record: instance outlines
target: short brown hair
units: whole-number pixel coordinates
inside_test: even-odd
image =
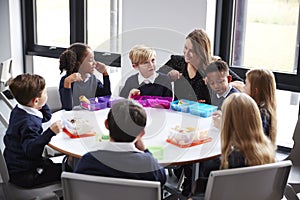
[[[12,94],[18,103],[22,105],[27,105],[32,99],[37,97],[41,97],[42,93],[42,92],[45,88],[46,82],[45,84],[45,79],[41,76],[33,74],[21,74],[14,78],[11,82],[9,86],[9,88]]]
[[[131,142],[135,140],[135,139],[141,132],[145,127],[146,126],[146,122],[147,116],[145,110],[139,105],[131,100],[126,99],[113,105],[110,111],[109,111],[107,119],[109,132],[111,138],[112,138],[117,142]]]
[[[229,75],[229,68],[226,62],[221,60],[216,60],[218,61],[215,61],[209,64],[206,69],[206,74],[213,72],[225,72],[226,75]]]

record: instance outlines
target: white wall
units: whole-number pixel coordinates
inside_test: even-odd
[[[18,74],[23,73],[23,64],[22,47],[22,43],[21,14],[20,1],[0,0],[0,42],[1,46],[0,55],[0,62],[1,62],[9,58],[13,58],[12,68],[12,72],[14,76]]]
[[[180,0],[135,0],[125,1],[122,1],[122,22],[121,37],[122,69],[122,85],[127,77],[136,72],[132,69],[128,54],[130,49],[137,44],[144,44],[155,48],[157,52],[157,67],[158,67],[165,63],[169,58],[171,54],[182,54],[185,38],[188,33],[197,28],[201,28],[206,29],[210,27],[208,32],[213,39],[213,34],[214,22],[207,27],[207,22],[211,23],[214,19],[215,13],[214,4],[215,6],[215,0],[190,0],[186,1]],[[208,9],[208,5],[210,9],[209,12],[210,16],[207,18]]]
[[[10,17],[10,25],[11,45],[11,55],[13,60],[12,69],[13,76],[15,76],[24,72],[23,56],[22,37],[22,28],[21,5],[21,1],[12,1],[6,0],[9,1]]]

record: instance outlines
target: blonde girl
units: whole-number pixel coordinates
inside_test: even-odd
[[[275,162],[275,148],[263,132],[262,123],[260,116],[260,112],[256,103],[252,98],[245,94],[241,93],[234,93],[227,98],[224,102],[222,108],[221,137],[221,164],[220,169],[224,169],[238,167],[266,164]]]
[[[242,167],[266,164],[275,162],[275,147],[264,133],[259,109],[255,101],[248,95],[244,93],[233,93],[223,101],[222,112],[218,111],[213,118],[216,124],[220,124],[221,140],[221,154],[220,158],[200,163],[200,177],[196,182],[195,187],[196,192],[205,193],[208,178],[211,171],[221,169],[237,168]]]
[[[276,145],[277,125],[276,102],[276,85],[274,75],[270,70],[266,69],[252,69],[247,72],[245,81],[244,92],[251,96],[254,99],[258,106],[260,111],[264,132],[270,139],[273,144]]]

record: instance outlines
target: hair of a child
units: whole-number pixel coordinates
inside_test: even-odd
[[[206,74],[213,72],[225,72],[224,74],[228,76],[229,74],[229,68],[226,62],[221,60],[217,60],[213,62],[208,65],[206,69]]]
[[[28,74],[21,74],[15,77],[10,83],[9,88],[12,94],[18,103],[22,105],[27,105],[32,99],[37,97],[41,97],[42,93],[42,92],[45,88],[46,82],[45,84],[45,80],[42,76],[34,74],[30,74],[26,73]]]
[[[275,148],[267,136],[263,132],[262,122],[260,116],[260,112],[256,103],[250,96],[244,93],[233,93],[227,98],[225,100],[222,106],[221,140],[221,148],[222,156],[220,169],[225,169],[229,167],[228,157],[232,150],[236,149],[240,150],[245,159],[246,165],[250,166],[257,165],[265,164],[275,162]]]
[[[74,43],[62,53],[59,58],[59,63],[60,61],[59,68],[61,73],[64,71],[66,71],[66,75],[68,76],[72,74],[73,73],[78,72],[79,67],[82,62],[87,55],[89,46],[85,44],[81,43]]]
[[[148,59],[152,57],[156,57],[156,52],[153,48],[143,45],[136,45],[131,49],[129,53],[129,57],[131,61],[132,64],[137,64],[135,65],[141,64],[148,60]]]
[[[212,58],[211,53],[211,43],[208,35],[205,31],[204,29],[195,29],[187,35],[186,39],[190,39],[191,43],[192,41],[193,49],[198,56],[200,57],[201,63],[201,70],[203,70],[204,71],[207,65],[211,62]]]
[[[141,132],[145,128],[146,124],[147,116],[145,110],[138,104],[131,100],[125,99],[113,105],[108,114],[107,120],[110,137],[116,142],[131,142],[135,140],[135,139]]]
[[[271,118],[270,127],[270,131],[269,136],[273,144],[277,143],[276,142],[277,130],[277,126],[276,99],[276,83],[275,78],[273,72],[267,69],[251,69],[246,73],[246,77],[250,84],[250,96],[255,100],[258,105],[264,104],[264,106],[270,114]]]

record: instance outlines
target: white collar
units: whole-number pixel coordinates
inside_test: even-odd
[[[139,85],[143,83],[144,81],[148,81],[148,82],[153,84],[155,80],[159,74],[156,72],[151,76],[147,78],[143,77],[141,73],[139,71],[138,75],[138,79]]]
[[[26,106],[19,104],[16,105],[21,109],[25,111],[29,114],[34,115],[40,118],[43,118],[43,114],[38,110],[34,108]]]
[[[91,75],[92,74],[86,73],[86,79],[85,77],[84,82],[86,82],[90,79]]]
[[[216,94],[217,98],[223,97],[226,98],[227,97],[229,93],[232,88],[232,85],[230,84],[229,83],[227,91],[222,94],[223,95]]]
[[[130,142],[118,142],[102,141],[100,144],[100,150],[105,150],[117,152],[133,152],[131,151],[138,152],[143,152],[136,148],[133,142],[129,143]]]

